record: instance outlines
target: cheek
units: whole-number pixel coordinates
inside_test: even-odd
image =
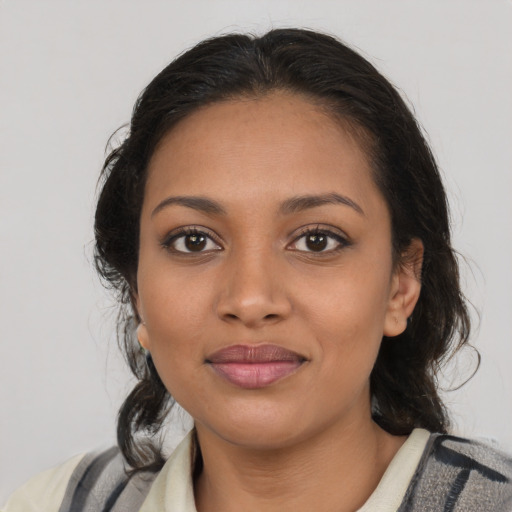
[[[207,329],[206,323],[209,298],[210,294],[204,282],[196,283],[184,277],[186,273],[157,271],[158,267],[149,265],[150,271],[146,271],[139,276],[139,292],[140,300],[148,333],[149,345],[155,364],[161,376],[174,375],[182,369],[198,365],[204,355],[204,346],[199,342],[204,339],[204,334]]]
[[[371,266],[365,266],[364,271],[355,271],[353,267],[342,269],[337,269],[319,279],[319,275],[303,278],[294,290],[296,308],[304,330],[316,341],[315,345],[326,369],[334,379],[341,370],[348,376],[357,373],[361,376],[371,372],[381,344],[388,302],[389,286],[389,273],[372,272]]]
[[[294,297],[296,305],[302,317],[307,317],[316,324],[316,328],[330,330],[335,334],[354,340],[371,332],[380,339],[389,302],[391,272],[389,270],[391,265],[386,263],[357,261],[355,256],[353,264],[321,271],[304,272],[300,279],[296,279],[291,293]]]
[[[150,350],[156,369],[166,388],[176,401],[184,406],[207,397],[207,389],[202,388],[201,379],[194,378],[204,372],[203,363],[205,354],[204,337],[208,329],[204,322],[204,307],[189,295],[172,291],[159,285],[153,289],[150,298],[146,301],[148,314],[147,325],[150,342]],[[185,408],[190,411],[189,407]]]
[[[193,328],[197,321],[204,313],[205,302],[208,300],[210,292],[209,279],[203,274],[192,273],[187,267],[172,266],[163,251],[156,254],[148,250],[146,254],[142,253],[139,264],[138,285],[139,297],[146,322],[156,329],[163,328],[179,329],[181,325],[188,325]]]

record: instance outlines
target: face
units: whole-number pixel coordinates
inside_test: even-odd
[[[417,298],[416,280],[393,265],[390,220],[387,206],[372,178],[369,163],[360,145],[342,126],[299,95],[275,94],[263,98],[234,100],[205,107],[180,122],[159,144],[150,162],[141,218],[137,305],[143,323],[138,330],[139,340],[151,353],[160,377],[171,394],[195,419],[197,430],[242,446],[275,447],[302,441],[323,432],[371,423],[369,379],[383,335],[393,336],[401,332]]]

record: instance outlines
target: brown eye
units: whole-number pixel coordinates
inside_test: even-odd
[[[192,234],[184,236],[184,244],[187,249],[191,252],[197,252],[201,251],[206,247],[207,243],[207,237],[201,234]]]
[[[307,230],[292,243],[289,248],[296,251],[310,253],[333,253],[344,248],[350,244],[347,239],[337,233],[330,230],[323,230],[315,228],[311,230]]]
[[[199,253],[217,251],[223,249],[213,240],[212,236],[203,231],[186,229],[188,230],[182,230],[177,234],[171,235],[168,239],[163,241],[162,245],[171,252],[188,254],[193,253]]]
[[[328,241],[328,237],[323,234],[310,234],[305,237],[305,244],[308,249],[316,252],[323,251],[327,247]]]

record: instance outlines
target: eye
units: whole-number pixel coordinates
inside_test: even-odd
[[[216,241],[215,242],[212,235],[196,228],[180,228],[179,232],[173,232],[163,241],[162,246],[170,251],[178,253],[203,253],[207,252],[218,251],[222,249]]]
[[[303,252],[318,253],[326,253],[335,252],[349,245],[349,243],[346,238],[341,235],[330,230],[317,227],[313,229],[307,229],[302,232],[300,236],[296,238],[290,246],[291,249]]]

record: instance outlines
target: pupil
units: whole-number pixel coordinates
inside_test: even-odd
[[[185,239],[185,245],[189,251],[199,251],[205,248],[206,242],[206,237],[202,235],[196,234],[190,234]]]
[[[309,249],[315,251],[320,251],[326,248],[327,244],[327,238],[325,235],[317,234],[313,234],[315,235],[310,235],[307,237],[306,244]]]

